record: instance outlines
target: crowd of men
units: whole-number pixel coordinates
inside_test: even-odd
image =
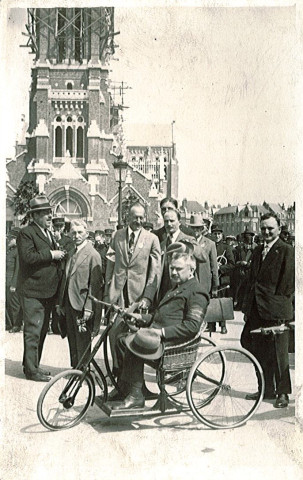
[[[21,229],[13,228],[8,236],[6,274],[6,327],[12,333],[20,331],[23,324],[24,347],[23,368],[26,379],[36,381],[50,381],[50,372],[40,369],[40,360],[46,335],[49,330],[68,339],[71,366],[75,367],[89,355],[92,335],[100,328],[101,309],[91,296],[137,311],[137,318],[146,321],[146,327],[130,335],[127,327],[122,320],[116,322],[109,334],[114,370],[120,389],[111,393],[109,398],[122,401],[118,408],[141,408],[145,402],[143,371],[144,360],[157,361],[163,353],[163,345],[180,343],[195,336],[201,328],[210,298],[233,297],[234,308],[244,312],[246,321],[241,338],[241,344],[255,355],[261,364],[265,377],[265,397],[275,399],[275,407],[282,408],[288,405],[288,396],[291,391],[288,361],[288,330],[279,335],[263,337],[250,334],[255,328],[276,326],[292,321],[294,316],[294,245],[276,215],[266,214],[261,219],[261,238],[246,230],[238,238],[224,237],[222,229],[217,225],[212,225],[199,214],[193,214],[188,225],[182,225],[177,200],[165,197],[160,204],[164,227],[154,230],[152,224],[146,223],[144,206],[137,202],[130,208],[128,225],[115,231],[109,229],[90,232],[84,220],[74,220],[67,224],[63,218],[52,218],[52,207],[45,195],[39,195],[30,201],[30,223]],[[227,334],[226,322],[220,322],[220,334]],[[215,332],[216,324],[210,323],[207,329]]]

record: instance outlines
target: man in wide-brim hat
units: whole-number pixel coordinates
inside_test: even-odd
[[[55,297],[58,287],[60,276],[60,263],[64,256],[64,252],[58,249],[56,242],[50,230],[52,222],[52,208],[46,195],[38,195],[30,201],[30,207],[29,211],[33,220],[31,224],[20,230],[17,239],[17,245],[20,265],[17,283],[17,289],[20,293],[24,324],[24,347],[23,368],[26,378],[30,380],[47,382],[50,378],[49,373],[41,369],[39,365],[44,342],[49,325],[50,313],[55,301]]]
[[[196,273],[199,281],[210,295],[213,297],[217,297],[217,290],[219,285],[219,281],[216,246],[212,240],[204,236],[205,228],[205,224],[201,214],[192,214],[190,220],[189,226],[195,233],[196,240],[202,249],[207,262],[202,262],[197,259],[197,264]]]
[[[116,397],[111,393],[110,398],[113,400],[124,399],[121,404],[112,408],[119,409],[144,408],[145,400],[142,390],[144,379],[144,362],[154,361],[153,366],[157,367],[159,358],[163,355],[165,345],[172,345],[184,342],[192,338],[199,332],[209,301],[208,294],[194,277],[195,265],[195,259],[193,255],[193,249],[186,243],[179,242],[170,246],[169,256],[170,262],[169,266],[171,279],[175,286],[173,290],[168,291],[159,304],[154,316],[148,315],[134,314],[138,320],[145,320],[148,325],[151,321],[150,327],[142,329],[137,332],[126,337],[121,337],[116,347],[125,352],[122,373],[118,381],[120,392],[116,392]]]

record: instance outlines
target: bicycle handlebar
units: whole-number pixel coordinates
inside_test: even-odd
[[[150,323],[142,319],[138,319],[135,315],[126,311],[121,307],[115,304],[111,303],[104,302],[89,294],[89,298],[95,302],[101,304],[110,308],[116,313],[123,318],[123,319],[127,324],[130,328],[145,327]]]

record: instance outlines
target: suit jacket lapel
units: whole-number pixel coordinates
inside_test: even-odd
[[[140,232],[134,247],[134,251],[129,261],[130,265],[133,262],[138,255],[146,239],[146,234],[147,232],[142,228]],[[128,256],[128,253],[127,254]]]
[[[268,268],[268,267],[277,253],[281,246],[281,240],[278,240],[270,249],[266,256],[264,260],[262,262],[262,250],[261,253],[261,266],[260,270],[262,270],[264,268]]]
[[[50,243],[49,240],[39,227],[39,226],[35,224],[32,226],[34,226],[36,233],[39,237],[41,239],[46,242],[49,247],[50,247]]]
[[[129,263],[128,254],[128,245],[127,232],[127,228],[126,228],[120,231],[119,243],[122,253],[124,257],[124,261],[127,265]]]
[[[73,275],[79,266],[85,259],[88,256],[89,252],[88,245],[86,245],[77,253],[76,260],[73,267],[71,272],[70,275]]]

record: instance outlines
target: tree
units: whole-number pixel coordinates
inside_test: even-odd
[[[130,190],[128,190],[127,194],[126,194],[124,199],[122,201],[122,222],[124,226],[128,226],[129,215],[129,211],[131,207],[134,203],[139,202],[139,197],[136,195]]]
[[[36,196],[39,192],[37,187],[33,181],[22,181],[16,191],[14,195],[13,202],[15,207],[14,212],[15,215],[25,215],[20,225],[26,224],[29,218],[28,213],[30,200]]]

